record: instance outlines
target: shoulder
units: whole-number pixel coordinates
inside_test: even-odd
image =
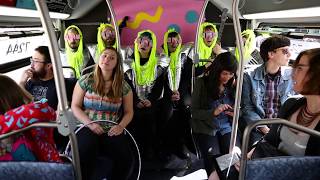
[[[282,118],[286,118],[293,113],[299,108],[306,102],[306,100],[303,96],[299,95],[294,95],[296,96],[292,96],[286,100],[282,106],[281,105],[279,117]]]
[[[80,78],[78,81],[81,88],[83,89],[87,89],[88,87],[88,86],[92,85],[94,80],[93,79],[93,72],[91,73],[89,73],[82,76]]]
[[[122,95],[125,96],[131,91],[131,88],[129,84],[124,80],[123,81],[122,89],[123,91]]]

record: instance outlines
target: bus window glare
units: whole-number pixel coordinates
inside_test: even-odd
[[[320,12],[320,7],[315,7],[313,8],[307,8],[297,9],[278,11],[267,12],[261,13],[249,14],[245,14],[242,16],[246,19],[267,19],[284,18],[288,18],[311,17],[315,17],[320,16],[319,10]]]

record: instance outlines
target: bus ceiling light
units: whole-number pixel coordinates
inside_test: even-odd
[[[285,18],[290,18],[309,17],[315,17],[320,16],[319,10],[320,12],[320,7],[312,7],[314,8],[309,8],[295,9],[278,11],[266,12],[262,13],[248,14],[244,14],[243,17],[247,19],[266,19]]]
[[[39,17],[40,13],[38,11],[29,9],[16,8],[3,6],[0,6],[0,16],[8,16],[25,17]],[[69,14],[53,12],[49,12],[50,17],[54,19],[66,19],[71,15]]]

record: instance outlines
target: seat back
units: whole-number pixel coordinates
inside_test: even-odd
[[[55,180],[59,179],[68,180],[74,180],[75,176],[72,164],[57,163],[39,162],[13,162],[9,161],[7,162],[1,162],[0,165],[0,179],[13,180],[27,180],[31,179],[44,180]]]
[[[276,180],[283,180],[287,179],[294,180],[316,180],[320,179],[320,157],[301,157],[286,156],[282,157],[278,157],[266,158],[252,160],[247,162],[246,174],[245,179],[248,180],[265,180],[269,179]]]

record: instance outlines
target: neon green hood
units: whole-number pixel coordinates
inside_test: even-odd
[[[101,32],[106,28],[109,27],[113,29],[114,30],[113,26],[111,24],[101,23],[99,27],[98,26],[97,41],[96,59],[99,59],[100,58],[100,54],[103,52],[106,47],[104,42],[101,36]],[[117,48],[116,45],[116,40],[115,43],[111,46],[114,47],[115,49]]]
[[[172,82],[174,86],[178,86],[177,85],[175,81],[176,81],[176,68],[178,63],[180,63],[179,59],[179,55],[181,50],[182,45],[180,42],[179,44],[174,52],[170,53],[170,57],[169,55],[168,44],[166,43],[168,38],[168,35],[172,32],[176,32],[181,40],[181,37],[179,33],[173,29],[170,29],[165,33],[164,38],[164,52],[170,59],[169,69],[172,76]],[[176,90],[177,90],[178,87],[172,87]]]
[[[155,78],[156,73],[155,69],[157,65],[156,48],[157,50],[156,38],[155,34],[150,30],[144,30],[139,32],[136,39],[135,38],[134,49],[134,58],[135,58],[131,65],[133,70],[135,71],[136,79],[137,84],[141,86],[150,84],[154,81],[156,77]],[[152,47],[150,55],[148,61],[144,65],[140,65],[140,54],[138,49],[138,45],[137,41],[141,34],[145,32],[149,32],[151,34],[152,38]]]
[[[79,78],[80,76],[80,72],[81,68],[83,65],[83,36],[81,31],[77,26],[73,25],[71,25],[65,30],[64,35],[65,37],[67,34],[68,30],[70,30],[72,28],[76,29],[78,32],[80,36],[79,47],[78,45],[77,51],[74,52],[69,46],[67,41],[65,41],[65,47],[68,64],[73,68],[75,69],[76,73],[76,77]]]
[[[199,58],[202,59],[210,59],[213,49],[217,41],[217,39],[218,31],[216,27],[213,23],[205,22],[201,24],[200,29],[198,36],[198,40]],[[209,26],[213,27],[214,33],[216,34],[213,40],[213,42],[209,48],[205,43],[203,39],[203,34],[205,27],[206,27]],[[205,65],[207,63],[205,62],[199,62],[198,65],[201,66]]]
[[[247,37],[246,40],[246,42],[244,46],[244,60],[249,62],[251,54],[255,49],[255,43],[256,43],[254,31],[250,29],[244,30],[241,34],[242,37]],[[239,61],[240,57],[239,50],[237,46],[235,50],[235,55],[238,61]]]

